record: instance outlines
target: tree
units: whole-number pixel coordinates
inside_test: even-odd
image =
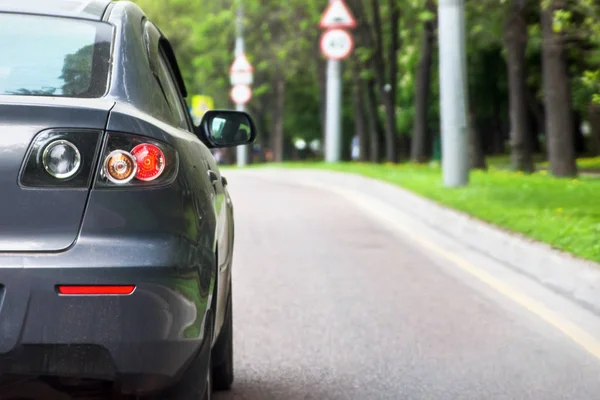
[[[507,60],[509,83],[509,98],[511,131],[510,132],[512,169],[531,173],[534,169],[532,154],[532,147],[527,98],[527,76],[526,53],[528,34],[526,15],[525,0],[513,0],[506,17],[504,41],[507,54]]]
[[[365,162],[369,160],[368,137],[365,123],[365,86],[360,74],[360,67],[359,62],[355,57],[352,63],[353,91],[354,110],[355,126],[355,134],[358,138],[359,154],[359,160]]]
[[[555,29],[554,22],[555,12],[567,6],[565,0],[550,0],[542,2],[548,4],[542,4],[541,20],[543,35],[543,80],[544,98],[546,110],[546,129],[548,153],[551,171],[554,176],[561,177],[577,176],[577,170],[574,147],[572,97],[565,50],[565,43],[563,34]]]
[[[396,100],[398,72],[398,51],[400,47],[399,31],[400,11],[397,0],[391,0],[385,5],[380,4],[380,0],[369,0],[369,7],[363,3],[363,0],[355,0],[350,3],[355,11],[355,15],[360,15],[359,29],[357,33],[360,37],[360,43],[369,50],[369,57],[366,62],[366,67],[373,72],[379,97],[385,111],[384,120],[385,132],[385,154],[387,162],[397,162],[397,151]],[[388,15],[385,26],[381,15]],[[389,28],[389,35],[385,36],[384,26]],[[388,52],[384,49],[388,43]],[[370,99],[371,107],[374,99]]]
[[[580,153],[584,145],[581,135],[575,133],[579,118],[589,121],[594,135],[587,139],[587,149],[600,154],[600,3],[596,0],[479,0],[467,2],[469,110],[470,121],[469,142],[473,168],[486,168],[485,155],[505,153],[508,139],[513,169],[533,171],[533,151],[543,151],[540,139],[544,134],[553,173],[558,176],[573,176],[576,143]],[[436,0],[346,0],[358,21],[358,27],[353,32],[357,45],[353,57],[344,62],[343,79],[344,94],[343,106],[344,141],[351,131],[359,136],[363,158],[376,162],[401,160],[410,148],[410,159],[424,163],[430,156],[432,135],[439,130],[439,97],[435,23]],[[320,55],[318,22],[327,5],[327,0],[244,0],[245,18],[244,24],[247,55],[255,67],[254,96],[248,107],[260,128],[259,145],[273,145],[278,160],[286,159],[294,139],[314,140],[323,136],[326,77],[324,56]],[[228,72],[233,56],[235,33],[235,0],[212,1],[208,0],[136,0],[167,35],[174,46],[190,93],[211,95],[218,107],[234,107],[228,98],[230,87]]]
[[[418,163],[422,163],[427,161],[429,157],[431,142],[431,136],[429,131],[428,120],[429,102],[431,90],[431,72],[436,26],[435,13],[435,5],[433,0],[427,0],[426,7],[429,12],[425,14],[420,50],[421,52],[416,74],[416,80],[414,96],[415,109],[414,126],[411,148],[411,161]]]

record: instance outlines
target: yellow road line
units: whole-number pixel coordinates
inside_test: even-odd
[[[423,236],[416,234],[398,220],[390,217],[397,211],[383,202],[364,196],[354,191],[318,185],[335,192],[354,203],[386,224],[408,236],[422,247],[441,256],[451,262],[465,272],[476,278],[515,303],[528,310],[557,329],[600,361],[600,341],[576,325],[557,314],[542,304],[525,295],[514,290],[500,280],[470,263],[463,258],[452,252],[445,250]]]

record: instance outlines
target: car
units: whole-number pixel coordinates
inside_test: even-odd
[[[198,125],[193,124],[186,101],[187,92],[171,42],[137,5],[128,1],[92,0],[0,0],[0,247],[0,398],[26,398],[34,387],[74,396],[122,396],[136,398],[209,400],[213,390],[228,390],[233,382],[232,259],[234,240],[234,212],[226,181],[210,150],[252,144],[256,137],[256,128],[250,114],[226,109],[207,111]]]

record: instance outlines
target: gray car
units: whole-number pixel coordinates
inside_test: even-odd
[[[227,390],[233,382],[232,311],[231,265],[234,234],[233,210],[225,179],[221,174],[210,149],[249,144],[255,140],[255,127],[249,114],[227,110],[206,112],[199,126],[193,126],[186,103],[186,89],[170,42],[136,5],[127,1],[89,0],[0,0],[0,398],[27,398],[34,384],[78,396],[126,395],[135,398],[180,399],[211,399],[211,388]]]

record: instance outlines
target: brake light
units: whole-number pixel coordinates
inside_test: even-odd
[[[102,162],[95,188],[128,187],[155,187],[170,184],[175,180],[178,172],[179,157],[177,151],[169,144],[147,137],[110,131],[102,151]]]
[[[58,290],[59,294],[64,295],[128,295],[132,294],[135,289],[135,285],[86,285],[82,286],[66,285],[58,286]]]
[[[131,152],[135,158],[137,163],[137,173],[136,175],[137,179],[144,181],[153,181],[161,175],[165,166],[165,158],[164,154],[160,148],[151,144],[145,143],[136,146]]]

